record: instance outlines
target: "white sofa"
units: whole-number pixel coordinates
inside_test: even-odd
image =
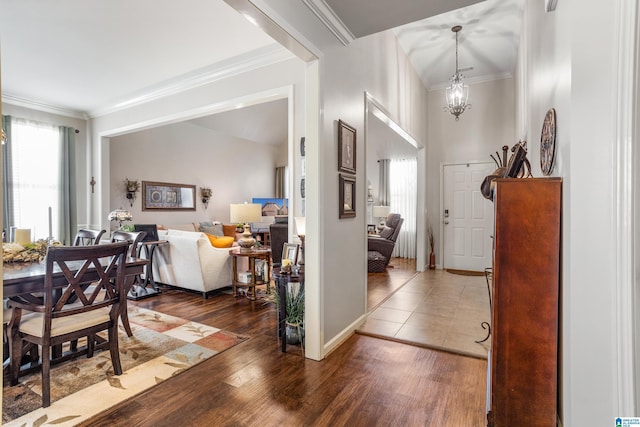
[[[167,230],[158,230],[159,240],[167,240],[169,244],[159,245],[156,249],[153,261],[153,273],[155,281],[165,284],[201,292],[205,298],[210,291],[231,285],[232,271],[232,258],[229,254],[229,248],[214,248],[205,234],[201,232],[187,231],[169,229]]]

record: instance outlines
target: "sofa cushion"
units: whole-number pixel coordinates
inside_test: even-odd
[[[388,239],[393,235],[394,231],[394,229],[386,226],[380,231],[380,237],[387,239]]]
[[[235,240],[234,238],[227,236],[217,236],[206,233],[205,233],[211,243],[213,247],[220,248],[231,248]]]
[[[222,225],[223,231],[223,235],[229,237],[231,237],[235,239],[236,235],[236,230],[237,226],[234,224],[224,224]]]
[[[218,236],[224,236],[222,224],[218,224],[204,225],[204,223],[200,223],[200,228],[199,226],[200,231],[211,235]]]

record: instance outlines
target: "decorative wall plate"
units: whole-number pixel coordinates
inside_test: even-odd
[[[546,176],[550,176],[554,168],[556,137],[556,114],[555,109],[551,108],[546,113],[541,133],[540,148],[540,162],[542,173]]]

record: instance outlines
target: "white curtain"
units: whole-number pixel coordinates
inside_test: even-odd
[[[77,230],[77,218],[75,148],[75,129],[63,126],[59,126],[18,118],[5,116],[2,123],[9,130],[10,138],[3,148],[4,158],[3,182],[4,190],[3,210],[6,216],[3,228],[13,226],[32,229],[31,240],[44,239],[51,236],[63,243],[70,243]],[[51,207],[51,219],[48,215]]]
[[[389,183],[390,191],[390,202],[391,212],[395,213],[399,213],[404,220],[392,256],[406,258],[416,258],[416,227],[417,222],[416,218],[417,204],[417,163],[416,159],[392,159],[390,163]]]

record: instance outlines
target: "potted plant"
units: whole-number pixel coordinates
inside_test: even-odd
[[[285,324],[286,340],[288,344],[302,344],[304,347],[304,319],[305,299],[304,288],[297,282],[289,282],[285,287],[285,316],[284,320]],[[275,294],[275,300],[278,313],[280,312],[280,306],[281,300],[278,292],[278,288],[276,285]]]

